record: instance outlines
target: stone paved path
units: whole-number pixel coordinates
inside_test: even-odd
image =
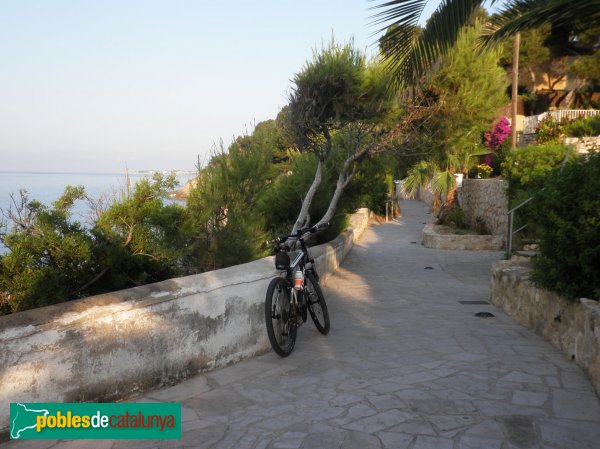
[[[506,449],[519,448],[558,449],[600,449],[600,402],[581,370],[552,346],[490,305],[462,305],[459,301],[484,301],[488,298],[490,264],[502,256],[496,252],[468,252],[428,250],[420,245],[420,233],[424,222],[430,218],[421,202],[403,202],[403,218],[397,223],[371,226],[325,289],[332,320],[331,334],[323,338],[310,323],[300,329],[295,352],[285,360],[271,353],[145,395],[136,399],[182,402],[184,435],[181,441],[136,441],[12,442],[8,447],[103,448],[189,447],[266,449],[271,448],[364,449],[377,448],[440,449]],[[474,312],[491,311],[496,318],[475,318]]]

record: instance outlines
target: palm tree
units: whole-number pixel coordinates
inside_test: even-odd
[[[477,10],[486,2],[482,0],[442,0],[424,28],[420,29],[418,24],[428,0],[384,0],[370,9],[379,10],[372,16],[373,24],[382,27],[379,31],[385,31],[385,35],[381,38],[381,46],[388,62],[387,66],[396,87],[404,87],[417,84],[420,78],[432,67],[439,57],[444,56],[457,40],[461,29],[469,22]],[[482,45],[490,46],[505,38],[546,23],[559,26],[581,20],[591,27],[600,25],[600,0],[508,0],[501,10],[494,16],[482,38]],[[488,4],[498,3],[498,0],[489,0]]]

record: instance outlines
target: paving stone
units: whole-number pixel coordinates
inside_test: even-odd
[[[519,448],[532,448],[536,446],[537,437],[535,420],[531,417],[514,415],[516,416],[507,416],[499,419],[503,426],[507,442]]]
[[[446,431],[464,428],[472,425],[476,423],[476,419],[472,416],[450,415],[443,416],[428,416],[426,419],[432,424],[440,431]]]
[[[392,432],[398,432],[398,433],[429,435],[435,436],[436,432],[430,423],[424,420],[410,420],[389,429]]]
[[[518,371],[513,371],[499,380],[507,382],[524,383],[542,383],[541,378],[538,376]]]
[[[328,432],[320,432],[312,433],[305,438],[301,447],[303,449],[340,449],[345,437],[345,433],[340,431],[332,431]]]
[[[357,404],[350,407],[346,415],[342,417],[335,420],[338,425],[342,425],[356,420],[360,418],[373,415],[377,413],[376,410],[364,404]]]
[[[355,394],[349,393],[343,393],[345,394],[338,395],[329,402],[334,406],[344,406],[358,402],[360,402],[363,398]]]
[[[452,439],[428,436],[418,436],[416,440],[412,449],[453,449],[454,443]]]
[[[563,372],[560,377],[563,388],[573,390],[583,390],[593,392],[593,388],[587,378],[583,373],[579,372]]]
[[[227,429],[225,436],[221,440],[211,447],[211,449],[231,449],[240,447],[238,443],[244,435],[245,431]]]
[[[484,420],[476,424],[469,427],[464,433],[464,435],[485,437],[495,439],[504,439],[504,434],[502,425],[497,421],[493,419],[484,419]]]
[[[539,393],[537,392],[523,391],[518,390],[513,392],[512,403],[514,404],[527,406],[534,407],[540,407],[547,401],[548,397],[548,393]]]
[[[377,437],[365,433],[357,432],[348,432],[345,436],[344,440],[342,444],[343,449],[381,449],[382,446],[380,441]]]
[[[256,425],[263,429],[275,431],[280,431],[289,429],[292,425],[297,423],[304,422],[306,418],[305,417],[293,414],[287,414],[285,415],[279,416],[272,418],[256,423]]]
[[[503,443],[503,439],[495,439],[473,436],[462,436],[459,441],[459,445],[461,449],[501,449]]]
[[[552,394],[553,397],[552,402],[555,416],[561,418],[581,420],[592,421],[600,421],[600,402],[597,396],[593,393],[580,392],[555,389]]]
[[[273,446],[276,449],[299,449],[307,435],[306,433],[294,432],[286,432],[279,438],[275,442]]]
[[[391,409],[397,409],[402,408],[403,402],[395,395],[376,395],[368,396],[367,398],[372,405],[380,411]]]
[[[541,436],[544,443],[552,444],[558,447],[571,449],[580,448],[598,448],[600,440],[600,426],[596,423],[593,425],[580,421],[561,420],[557,419],[542,420],[539,425]]]
[[[411,415],[405,412],[402,412],[398,410],[391,410],[385,412],[379,413],[375,415],[360,419],[343,426],[344,428],[366,433],[373,433],[388,428],[392,427],[408,419]]]
[[[387,432],[384,431],[376,433],[385,449],[408,449],[411,444],[415,438],[413,435],[400,433],[396,432]]]

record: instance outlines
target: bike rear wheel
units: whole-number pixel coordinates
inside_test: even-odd
[[[268,336],[272,347],[275,352],[282,357],[288,356],[294,348],[296,339],[297,327],[295,314],[293,312],[290,298],[289,285],[285,279],[279,277],[273,279],[268,286],[265,303],[265,318]]]
[[[330,319],[326,303],[320,286],[313,273],[307,270],[306,272],[305,285],[305,293],[309,312],[316,327],[322,334],[327,335],[330,329]]]

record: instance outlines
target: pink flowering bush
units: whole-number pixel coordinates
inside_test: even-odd
[[[484,164],[494,167],[494,163],[498,152],[511,133],[511,125],[506,116],[503,116],[500,120],[494,127],[492,131],[485,131],[483,138],[485,147],[493,152],[485,156],[484,160]]]

